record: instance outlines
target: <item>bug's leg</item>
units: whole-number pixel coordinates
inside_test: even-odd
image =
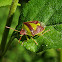
[[[35,38],[34,40],[31,36],[31,38],[36,44],[37,46],[38,44],[35,40]]]
[[[19,40],[19,44],[21,39],[22,37],[22,35]]]
[[[42,35],[51,30],[49,30],[45,31],[45,32],[40,35]]]
[[[19,40],[19,44],[20,42],[20,41],[22,37],[22,35]],[[23,45],[24,41],[23,41],[21,45]]]
[[[24,40],[21,45],[23,46]]]
[[[21,32],[17,30],[7,26],[5,27],[8,28],[18,32]]]

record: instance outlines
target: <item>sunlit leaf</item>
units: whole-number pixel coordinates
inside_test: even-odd
[[[11,5],[12,0],[0,0],[0,8],[2,6]]]

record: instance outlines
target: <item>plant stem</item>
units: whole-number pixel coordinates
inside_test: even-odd
[[[14,39],[14,36],[11,36],[9,41],[8,44],[7,44],[5,49],[2,55],[3,57],[9,48],[11,44]]]
[[[2,62],[2,57],[0,55],[0,62]]]
[[[60,62],[62,62],[62,48],[60,51]]]
[[[11,26],[11,25],[13,18],[14,13],[17,7],[18,1],[19,0],[13,0],[10,8],[9,14],[7,19],[6,26]],[[6,44],[9,31],[9,29],[5,28],[3,34],[1,44],[1,48],[3,54]]]

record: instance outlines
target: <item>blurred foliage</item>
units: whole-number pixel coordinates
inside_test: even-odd
[[[46,30],[50,29],[51,30],[42,36],[38,37],[35,38],[35,39],[38,43],[39,45],[38,46],[31,40],[33,39],[31,39],[26,42],[25,41],[22,47],[21,44],[19,44],[17,39],[15,38],[12,43],[9,49],[6,53],[4,57],[3,58],[2,62],[60,62],[60,56],[62,57],[60,54],[60,50],[58,50],[58,51],[54,49],[49,49],[52,48],[57,48],[55,49],[60,48],[62,48],[62,37],[61,39],[62,35],[62,20],[61,16],[62,12],[61,9],[62,11],[61,4],[61,0],[55,0],[57,1],[53,0],[55,1],[51,0],[52,1],[46,0],[47,1],[43,0],[29,0],[31,1],[25,0],[24,1],[23,0],[19,0],[22,1],[21,10],[20,8],[19,9],[18,7],[15,13],[11,27],[14,28],[16,27],[19,31],[21,28],[21,26],[24,21],[30,21],[37,20],[45,23],[46,27]],[[0,44],[1,42],[2,36],[6,22],[8,16],[9,10],[9,6],[6,6],[7,5],[9,4],[10,6],[10,2],[8,3],[4,3],[1,5],[0,6],[5,6],[7,7],[1,7],[0,10]],[[8,41],[9,40],[13,32],[13,30],[10,30],[8,37]],[[2,3],[4,0],[1,0]],[[19,23],[18,21],[18,17],[19,18]],[[21,16],[20,13],[20,12],[21,11]],[[5,0],[8,1],[10,0]],[[40,53],[35,53],[38,52]],[[20,15],[20,17],[20,19],[19,16]],[[17,36],[16,34],[15,36]],[[21,42],[22,44],[22,41]],[[49,50],[46,50],[47,49]]]
[[[5,55],[3,59],[3,62],[5,61],[8,62],[21,62],[19,61],[24,62],[59,62],[59,54],[56,50],[52,49],[50,49],[46,51],[38,53],[39,54],[31,52],[27,50],[22,46],[19,44],[18,43],[16,39],[14,39],[13,43],[12,43],[10,48],[9,49],[9,50]],[[15,44],[14,42],[15,40]],[[11,54],[10,55],[10,53],[11,53]],[[42,53],[42,54],[41,55],[41,53]]]
[[[9,6],[5,6],[7,7],[1,7],[0,10],[0,15],[1,13],[0,18],[0,28],[1,26],[0,31],[1,29],[0,34],[1,34],[0,37],[0,44],[1,42],[2,36],[6,23],[7,18],[8,16],[9,10]],[[18,23],[18,19],[20,14],[19,10],[17,9],[14,15],[13,21],[11,25],[12,28],[15,28]],[[10,38],[13,31],[14,30],[10,30],[8,38],[9,41],[9,37]],[[16,21],[16,22],[15,23],[15,21]]]
[[[2,6],[11,5],[12,0],[0,0],[0,8]]]

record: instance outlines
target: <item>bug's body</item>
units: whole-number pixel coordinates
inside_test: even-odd
[[[41,22],[37,21],[28,21],[30,22],[25,22],[23,23],[21,31],[15,30],[13,31],[17,31],[20,32],[20,36],[21,36],[19,40],[19,43],[23,35],[30,35],[28,36],[33,37],[36,35],[38,35],[38,36],[47,32],[51,30],[48,30],[43,33],[44,29],[45,31],[45,26],[43,26]],[[7,28],[14,29],[7,26],[5,27]],[[38,44],[34,39],[34,41],[38,46]],[[32,38],[32,39],[33,39],[34,38]]]
[[[29,22],[25,22],[24,21],[23,26],[20,32],[21,35],[27,35],[31,36],[40,35],[45,29],[41,24],[40,22],[36,21],[31,21]]]

